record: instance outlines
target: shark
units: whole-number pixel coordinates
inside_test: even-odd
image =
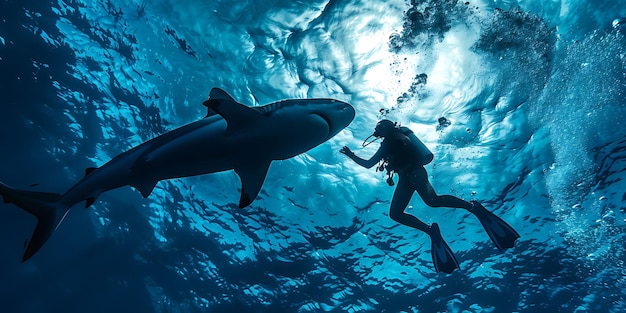
[[[134,187],[146,199],[159,181],[233,170],[240,178],[242,187],[238,206],[243,209],[252,203],[260,191],[271,163],[276,160],[285,160],[306,152],[330,139],[349,125],[355,117],[355,110],[349,103],[329,98],[299,99],[288,99],[260,106],[247,106],[234,100],[228,93],[219,88],[213,88],[203,105],[207,107],[207,115],[202,119],[172,130],[136,146],[116,156],[98,168],[86,168],[84,177],[62,194],[15,189],[0,181],[0,193],[5,203],[14,204],[37,218],[35,229],[22,258],[22,262],[27,261],[44,245],[61,223],[72,207],[82,202],[89,208],[103,192],[126,186]]]

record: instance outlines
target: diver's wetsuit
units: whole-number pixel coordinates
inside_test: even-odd
[[[355,155],[351,151],[345,154],[358,164],[367,168],[370,168],[382,160],[387,160],[387,169],[398,173],[399,179],[393,196],[389,214],[392,219],[400,223],[423,231],[430,235],[430,226],[426,224],[414,216],[404,212],[415,190],[427,205],[433,207],[445,207],[471,209],[472,204],[456,197],[449,195],[438,195],[433,188],[428,179],[428,175],[423,165],[420,158],[411,147],[412,143],[406,132],[411,132],[408,128],[403,127],[396,130],[384,138],[378,151],[368,160],[363,159]]]

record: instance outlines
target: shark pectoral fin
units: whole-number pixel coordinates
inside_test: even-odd
[[[144,198],[146,198],[149,196],[156,185],[158,181],[154,181],[151,180],[147,181],[137,182],[130,184],[130,185],[136,189],[141,193]]]
[[[266,163],[249,165],[242,167],[238,167],[234,170],[239,176],[242,183],[242,191],[240,199],[239,208],[244,208],[251,204],[258,194],[259,193],[266,176],[271,161]]]

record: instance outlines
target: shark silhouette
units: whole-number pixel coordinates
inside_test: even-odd
[[[218,88],[212,88],[208,99],[203,103],[208,109],[207,117],[173,130],[141,144],[117,156],[99,168],[87,168],[84,177],[63,194],[37,192],[14,189],[0,182],[0,193],[6,203],[12,203],[37,217],[37,224],[32,237],[25,251],[22,261],[26,261],[41,248],[74,205],[86,201],[86,207],[91,206],[99,195],[106,191],[129,185],[138,190],[144,197],[148,197],[157,183],[162,180],[233,170],[237,173],[243,186],[238,207],[243,208],[251,204],[258,194],[265,179],[270,163],[274,160],[284,160],[305,152],[327,141],[351,123],[355,115],[355,110],[350,104],[332,99],[291,99],[255,107],[249,107],[237,102],[224,91]]]

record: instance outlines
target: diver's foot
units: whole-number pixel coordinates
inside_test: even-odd
[[[429,228],[430,235],[431,241],[431,253],[436,273],[443,272],[450,274],[455,270],[460,268],[457,260],[452,251],[442,237],[437,223],[433,223]]]
[[[477,201],[471,201],[473,207],[469,211],[477,217],[490,238],[497,248],[502,252],[509,248],[513,247],[516,240],[520,238],[520,235],[506,222],[488,210]]]

